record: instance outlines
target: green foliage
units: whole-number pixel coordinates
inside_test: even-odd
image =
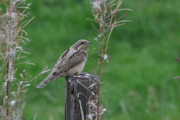
[[[135,1],[125,0],[122,4],[121,8],[129,8],[133,10],[133,12],[125,11],[119,13],[119,15],[127,14],[123,19],[133,20],[132,22],[116,28],[113,31],[109,45],[108,55],[110,56],[109,63],[103,63],[102,70],[108,70],[108,72],[103,74],[100,81],[106,81],[108,82],[100,87],[102,91],[106,88],[106,92],[101,97],[101,103],[108,101],[104,106],[107,110],[105,117],[108,120],[161,120],[176,120],[180,118],[180,108],[177,106],[180,106],[180,91],[179,87],[180,83],[172,78],[179,75],[180,64],[174,59],[179,56],[180,52],[179,48],[180,44],[180,36],[179,32],[180,20],[178,16],[180,16],[180,12],[179,8],[180,4],[179,0],[170,1],[166,0],[161,1],[155,0],[137,0]],[[91,11],[91,7],[87,1],[76,0],[66,0],[62,1],[56,0],[26,0],[32,3],[28,12],[30,17],[35,16],[35,18],[25,29],[28,34],[27,38],[28,38],[32,41],[28,43],[28,47],[23,49],[33,54],[27,56],[23,61],[35,63],[37,65],[18,65],[19,68],[26,69],[29,75],[34,76],[36,75],[47,65],[52,68],[59,56],[74,43],[79,39],[83,38],[93,42],[90,46],[89,56],[84,71],[87,72],[93,72],[92,70],[97,64],[91,59],[99,57],[93,53],[93,48],[98,44],[92,39],[96,37],[95,30],[91,25],[91,21],[86,20],[86,18],[93,18]],[[30,96],[26,99],[25,116],[32,120],[34,115],[37,111],[37,120],[52,119],[64,119],[64,78],[60,78],[52,82],[42,89],[34,89]],[[35,84],[36,84],[43,80],[48,73],[46,73],[38,78]],[[31,87],[33,90],[34,85]]]

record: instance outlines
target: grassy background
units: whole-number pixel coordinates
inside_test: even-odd
[[[107,84],[101,86],[102,91],[106,89],[107,92],[101,96],[101,103],[108,101],[104,106],[107,110],[105,117],[108,120],[180,120],[180,82],[172,78],[179,75],[180,64],[177,62],[176,57],[180,56],[180,34],[179,30],[180,26],[180,4],[179,0],[165,0],[161,1],[157,0],[135,0],[124,0],[120,8],[128,8],[133,9],[133,13],[128,11],[119,13],[119,15],[128,14],[122,19],[128,19],[133,21],[117,28],[113,32],[110,41],[108,55],[110,56],[109,63],[103,63],[103,70],[107,70],[109,71],[101,76],[101,81],[107,81]],[[84,71],[87,72],[92,72],[92,65],[96,66],[98,65],[91,59],[99,57],[93,53],[93,48],[98,46],[94,39],[96,30],[91,26],[91,22],[86,20],[86,18],[92,18],[91,7],[88,3],[88,0],[84,1],[80,0],[27,0],[27,3],[33,2],[30,8],[28,18],[35,16],[35,18],[25,29],[28,34],[27,39],[28,37],[31,41],[24,46],[24,49],[32,54],[21,60],[23,61],[35,63],[37,65],[19,65],[18,68],[25,68],[30,76],[36,76],[47,64],[51,69],[56,61],[63,52],[79,39],[83,38],[94,42],[90,46],[89,56]],[[26,100],[25,117],[31,120],[36,112],[38,113],[37,120],[57,120],[64,119],[64,78],[58,78],[57,80],[52,82],[42,89],[35,89]],[[48,72],[37,79],[35,83],[31,84],[30,91],[33,89],[33,84],[37,84],[45,78],[48,74]]]

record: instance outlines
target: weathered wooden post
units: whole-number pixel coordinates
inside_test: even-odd
[[[71,77],[66,77],[65,82],[65,115],[64,119],[67,120],[86,120],[86,117],[88,113],[88,105],[87,105],[89,97],[93,94],[92,93],[96,94],[96,87],[95,83],[96,84],[98,80],[97,81],[97,76],[93,74],[87,73],[82,73],[76,76],[75,75]],[[91,86],[90,88],[88,87]],[[95,86],[93,86],[94,84]]]

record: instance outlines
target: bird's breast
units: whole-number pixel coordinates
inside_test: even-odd
[[[87,58],[85,59],[79,64],[68,71],[68,76],[69,76],[80,73],[83,71],[85,64],[87,60]]]

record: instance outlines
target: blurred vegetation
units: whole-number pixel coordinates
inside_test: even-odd
[[[172,0],[174,1],[165,0],[161,1],[157,0],[135,0],[124,0],[122,3],[121,8],[129,8],[133,10],[133,12],[127,11],[119,12],[119,16],[128,13],[123,19],[133,20],[132,22],[116,28],[114,29],[110,40],[108,54],[110,56],[109,63],[103,63],[103,70],[108,70],[107,73],[102,74],[101,81],[106,81],[108,82],[100,87],[102,91],[106,89],[106,92],[101,97],[101,103],[108,101],[104,106],[108,109],[104,116],[109,120],[176,120],[180,119],[180,82],[172,78],[179,75],[180,65],[175,58],[180,56],[180,33],[179,29],[180,25],[180,4],[179,0]],[[28,34],[27,38],[28,38],[32,41],[24,45],[24,49],[32,54],[21,60],[22,61],[35,63],[37,65],[18,65],[17,67],[21,69],[26,69],[29,75],[34,76],[36,75],[47,65],[52,68],[59,56],[74,43],[79,39],[83,38],[93,42],[90,46],[88,60],[85,67],[84,72],[91,72],[97,64],[91,59],[99,57],[92,51],[98,44],[94,40],[96,31],[91,25],[91,21],[86,20],[86,18],[93,18],[88,0],[84,1],[80,0],[27,0],[27,4],[33,2],[28,11],[28,17],[31,18],[35,15],[35,19],[30,22],[25,29]],[[29,88],[29,94],[32,89],[33,91],[26,100],[25,113],[25,117],[31,120],[37,111],[37,120],[57,120],[64,119],[64,78],[60,78],[52,82],[42,89],[32,88],[45,78],[48,72],[37,79]]]

